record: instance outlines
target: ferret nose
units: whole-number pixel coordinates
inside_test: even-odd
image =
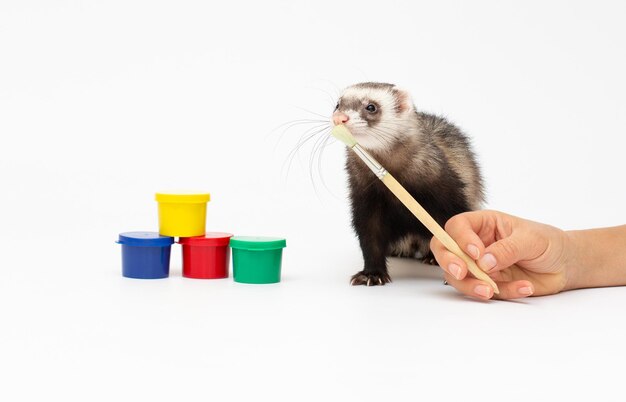
[[[344,124],[349,121],[349,117],[347,114],[340,112],[335,112],[332,117],[334,125]]]

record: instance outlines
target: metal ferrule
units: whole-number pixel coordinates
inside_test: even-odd
[[[358,144],[356,144],[352,149],[374,173],[381,181],[388,172],[380,163]]]

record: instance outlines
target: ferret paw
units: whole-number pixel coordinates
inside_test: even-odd
[[[372,273],[361,271],[356,274],[352,276],[351,285],[356,286],[360,285],[371,286],[382,286],[392,281],[390,277],[387,273]]]
[[[438,265],[438,264],[431,251],[426,256],[421,259],[421,261],[423,264],[432,265]]]

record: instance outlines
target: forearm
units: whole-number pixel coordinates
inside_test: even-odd
[[[570,241],[570,255],[567,268],[569,275],[565,290],[581,288],[616,286],[626,285],[626,225],[608,228],[574,231],[566,232]]]

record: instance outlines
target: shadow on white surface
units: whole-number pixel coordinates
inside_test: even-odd
[[[400,281],[417,279],[424,280],[436,280],[441,282],[443,279],[443,274],[439,266],[425,264],[416,259],[406,258],[398,258],[392,257],[388,259],[388,268],[393,281]]]

